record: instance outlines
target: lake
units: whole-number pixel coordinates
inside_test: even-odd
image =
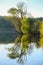
[[[13,44],[11,41],[10,43],[6,42],[7,43],[0,42],[0,65],[43,65],[43,37],[39,38],[38,37],[34,37],[30,38],[29,36],[25,35],[17,37],[16,38],[12,40],[14,40]]]

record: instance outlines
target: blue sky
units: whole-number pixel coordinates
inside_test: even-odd
[[[0,0],[0,15],[7,15],[7,11],[9,8],[16,7],[17,3],[22,2],[22,1],[26,3],[27,6],[27,10],[29,14],[30,12],[33,17],[43,17],[43,0]]]

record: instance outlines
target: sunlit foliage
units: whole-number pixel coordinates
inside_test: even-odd
[[[40,29],[39,30],[41,35],[43,35],[43,20],[40,25]]]
[[[21,39],[22,46],[22,50],[25,51],[26,51],[27,47],[28,49],[28,43],[29,45],[30,41],[29,35],[23,35]]]
[[[26,17],[25,16],[22,20],[22,24],[21,29],[24,34],[28,34],[29,33],[29,29],[30,29],[29,23]]]
[[[40,37],[39,43],[41,45],[39,46],[43,48],[43,37]]]

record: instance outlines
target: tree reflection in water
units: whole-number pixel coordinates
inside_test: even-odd
[[[8,53],[8,57],[11,59],[16,59],[17,57],[17,61],[20,65],[20,63],[23,64],[27,59],[27,54],[31,54],[33,51],[33,45],[32,44],[33,42],[36,48],[43,47],[43,37],[35,36],[23,35],[24,36],[20,36],[15,39],[14,46],[10,48],[8,48],[8,49],[10,53]]]

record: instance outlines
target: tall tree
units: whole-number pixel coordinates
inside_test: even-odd
[[[17,31],[20,32],[21,30],[21,22],[23,18],[26,14],[26,8],[24,2],[19,3],[17,4],[17,8],[11,8],[8,10],[8,14],[9,13],[13,16],[13,20],[12,20],[14,24]],[[19,19],[19,20],[18,21],[18,19]]]
[[[8,13],[13,14],[11,15],[18,17],[16,16],[20,16],[22,19],[25,14],[26,16],[27,7],[26,9],[25,4],[26,3],[22,2],[17,4],[17,8],[10,8],[8,11]]]

